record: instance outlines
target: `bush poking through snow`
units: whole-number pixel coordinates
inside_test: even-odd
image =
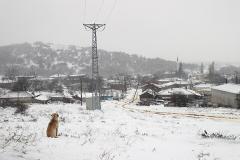
[[[15,114],[20,114],[18,113],[22,114],[26,114],[26,111],[29,106],[27,104],[20,102],[15,102],[7,101],[3,103],[2,102],[1,107],[5,108],[9,107],[16,108]]]
[[[99,160],[112,160],[116,157],[109,151],[105,151],[104,149],[103,154],[102,152],[99,156]]]
[[[36,137],[37,135],[33,133],[27,134],[23,131],[20,132],[16,130],[12,133],[11,134],[10,132],[8,136],[7,134],[1,144],[1,149],[4,153],[5,148],[8,148],[6,147],[11,146],[15,150],[21,152],[25,154],[26,152],[26,147],[31,146],[29,145],[34,145],[35,141],[36,141]]]
[[[230,140],[236,140],[237,138],[237,136],[233,135],[224,135],[221,133],[217,132],[213,133],[208,133],[205,129],[202,134],[201,132],[201,136],[204,138],[216,138]]]
[[[16,108],[15,114],[26,114],[26,111],[28,107],[28,105],[23,103],[18,102],[17,104],[16,102],[16,106],[17,110]]]
[[[19,114],[18,113],[22,114],[26,114],[26,110],[27,110],[29,106],[27,104],[20,102],[15,102],[7,101],[3,103],[2,102],[1,107],[5,108],[10,107],[16,108],[15,114]]]
[[[205,158],[210,156],[210,153],[204,153],[202,152],[197,155],[198,159],[199,160],[204,160],[208,158]]]

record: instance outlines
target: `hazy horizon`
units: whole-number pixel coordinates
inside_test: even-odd
[[[210,62],[212,61],[226,63],[240,63],[240,21],[239,17],[240,13],[240,1],[234,0],[204,0],[200,1],[184,0],[180,1],[176,0],[165,1],[154,0],[150,1],[144,0],[140,1],[134,0],[130,1],[124,0],[94,0],[90,1],[86,0],[86,10],[85,7],[85,0],[53,0],[49,1],[45,0],[0,0],[0,17],[1,21],[0,30],[0,46],[11,44],[27,42],[31,43],[37,41],[47,42],[56,44],[77,45],[82,47],[91,45],[91,32],[85,30],[81,23],[91,23],[95,21],[98,23],[106,23],[106,29],[102,32],[98,32],[98,48],[110,51],[119,51],[151,58],[161,58],[175,61],[177,57],[184,62]]]

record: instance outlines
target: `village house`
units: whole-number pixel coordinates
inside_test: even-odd
[[[21,91],[17,92],[9,92],[5,94],[0,96],[0,103],[2,104],[6,102],[15,102],[28,103],[32,103],[33,101],[34,96],[30,93],[25,91]]]
[[[40,77],[36,77],[31,79],[30,78],[29,82],[31,85],[31,87],[33,87],[35,91],[44,90],[44,89],[48,89],[47,86],[49,86],[50,82],[51,84],[53,80],[53,78]]]
[[[160,85],[152,83],[149,83],[144,85],[140,88],[142,88],[142,92],[145,92],[147,90],[151,90],[155,92],[159,92],[161,89]]]
[[[61,81],[65,79],[66,77],[67,79],[67,75],[61,74],[55,74],[49,77],[52,78],[52,79]]]
[[[16,76],[16,80],[19,81],[26,80],[27,81],[31,79],[36,78],[36,76]]]
[[[50,101],[50,97],[46,95],[42,94],[35,96],[34,100],[32,101],[35,103],[46,104]]]
[[[80,74],[78,75],[69,75],[65,78],[63,82],[66,86],[72,90],[80,90],[81,88],[85,91],[88,91],[88,86],[90,85],[91,81],[91,79],[87,76],[89,75],[84,74]]]
[[[182,81],[177,81],[166,83],[163,84],[159,86],[161,90],[164,90],[174,88],[182,88],[182,87],[186,88],[190,85],[188,81],[186,81],[180,80]]]
[[[171,99],[173,95],[182,95],[191,100],[193,100],[197,98],[201,97],[201,94],[198,93],[192,90],[183,88],[170,88],[172,89],[163,90],[158,93],[157,97],[161,99],[168,100],[170,100]]]
[[[12,89],[14,85],[16,82],[14,81],[0,81],[0,88],[11,89]]]
[[[200,83],[202,84],[198,84],[194,86],[193,85],[193,90],[203,95],[210,96],[211,94],[211,88],[215,86],[215,85],[208,83]]]
[[[154,101],[156,94],[155,92],[150,89],[148,89],[144,91],[139,97],[140,97],[140,101],[149,102],[150,102]]]
[[[180,80],[182,81],[176,81],[160,84],[162,85],[151,83],[149,83],[142,86],[142,91],[144,92],[146,90],[150,89],[155,92],[160,92],[158,91],[174,88],[184,88],[182,87],[186,88],[189,87],[189,83],[190,82],[186,81]]]
[[[127,89],[127,88],[126,84],[125,84],[119,80],[107,80],[107,82],[106,82],[109,89],[118,90],[122,91],[126,91]]]
[[[82,81],[89,81],[89,79],[87,75],[85,74],[80,74],[76,75],[68,75],[65,79],[65,81],[68,81],[66,82],[72,84],[75,83],[80,83]]]
[[[1,77],[0,80],[0,88],[11,89],[12,89],[13,85],[17,82],[15,80],[11,80],[5,77]]]
[[[228,83],[230,84],[225,84],[213,87],[212,86],[211,94],[212,94],[211,98],[211,102],[220,106],[231,107],[236,108],[240,108],[240,85],[236,84],[232,84]]]
[[[105,89],[103,93],[101,93],[101,99],[104,100],[113,100],[111,99],[115,100],[119,100],[125,97],[124,96],[124,95],[122,91],[120,90],[111,89],[107,89],[106,91]]]

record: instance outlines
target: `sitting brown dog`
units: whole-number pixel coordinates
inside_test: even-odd
[[[58,123],[59,123],[58,119],[59,115],[56,113],[54,113],[50,116],[52,116],[52,118],[48,125],[47,131],[46,134],[47,132],[47,137],[56,138],[57,138],[58,130]]]

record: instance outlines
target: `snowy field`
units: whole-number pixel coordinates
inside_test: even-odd
[[[157,106],[144,107],[117,101],[102,102],[102,111],[87,111],[84,106],[77,104],[67,104],[59,103],[43,105],[41,104],[32,104],[25,115],[18,114],[14,114],[15,108],[0,108],[0,160],[68,160],[157,160],[161,159],[166,160],[240,160],[240,110],[217,108],[180,108]],[[59,138],[46,138],[46,128],[53,112],[58,112],[60,116]],[[206,130],[208,137],[203,137],[204,130]]]

